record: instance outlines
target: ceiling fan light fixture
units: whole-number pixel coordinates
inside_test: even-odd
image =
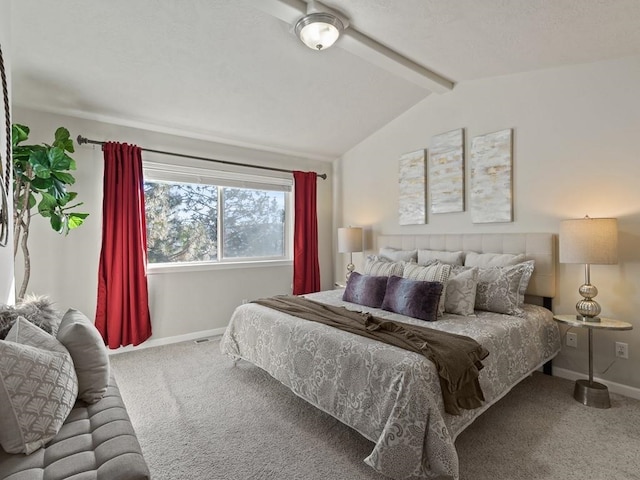
[[[344,23],[336,16],[325,12],[317,12],[308,14],[301,18],[295,25],[295,33],[305,45],[312,49],[320,51],[328,48],[334,44],[344,29]]]

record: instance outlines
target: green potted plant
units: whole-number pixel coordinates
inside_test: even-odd
[[[37,215],[47,218],[52,229],[58,233],[67,235],[70,231],[82,225],[88,214],[72,211],[83,203],[73,203],[78,193],[69,191],[67,187],[75,184],[75,177],[69,172],[76,169],[76,163],[67,153],[74,153],[73,142],[67,129],[63,127],[56,129],[53,144],[25,145],[21,143],[27,140],[30,132],[29,127],[18,124],[12,124],[13,189],[14,257],[17,258],[19,246],[22,252],[24,264],[24,276],[16,298],[20,299],[24,297],[30,277],[30,258],[28,246],[29,231],[32,217]]]

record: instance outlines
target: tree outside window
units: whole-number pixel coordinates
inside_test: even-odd
[[[286,215],[286,197],[289,192],[189,183],[148,180],[144,183],[147,230],[148,258],[150,264],[168,263],[217,262],[221,260],[256,260],[285,257],[287,228]]]

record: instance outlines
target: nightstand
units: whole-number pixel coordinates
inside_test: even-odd
[[[588,348],[589,370],[589,379],[577,379],[574,390],[574,398],[585,405],[600,408],[610,408],[610,403],[609,394],[607,386],[593,381],[593,330],[599,329],[604,330],[630,330],[634,327],[630,323],[601,317],[599,322],[590,322],[579,319],[575,315],[554,315],[554,320],[575,327],[588,328]]]

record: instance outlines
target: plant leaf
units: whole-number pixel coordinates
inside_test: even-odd
[[[29,127],[19,124],[12,124],[12,146],[14,149],[20,143],[28,139],[28,136],[30,131]]]
[[[67,151],[73,153],[74,151],[73,141],[70,137],[70,133],[67,129],[63,127],[59,127],[55,133],[55,137],[54,146],[58,147],[64,151]]]
[[[52,187],[53,183],[53,179],[51,178],[40,178],[36,177],[31,181],[31,185],[33,189],[46,191],[50,189]]]
[[[51,216],[55,213],[55,210],[58,205],[57,200],[51,195],[45,192],[42,192],[42,197],[38,206],[38,211],[41,215],[46,217]]]
[[[61,182],[67,185],[72,185],[75,183],[75,179],[72,175],[65,172],[58,171],[54,171],[53,173],[52,171],[52,176],[59,180]]]
[[[20,210],[23,205],[25,192],[22,192],[21,195],[17,196],[15,202],[14,206],[16,207],[16,210]],[[34,195],[30,192],[28,194],[28,200],[26,208],[26,210],[30,210],[36,203],[36,199]]]
[[[72,213],[68,214],[68,220],[67,225],[69,230],[70,230],[74,229],[80,226],[84,223],[84,221],[89,214],[83,213]]]
[[[52,177],[52,185],[50,189],[49,188],[49,193],[57,199],[63,198],[66,194],[66,185],[62,182],[57,179],[58,178]]]
[[[50,170],[49,159],[47,154],[45,150],[33,150],[29,158],[29,162],[33,169],[34,174],[38,177],[43,178],[50,178]]]
[[[65,153],[63,149],[55,146],[48,151],[49,164],[52,171],[56,171],[65,170],[69,169],[71,159]]]
[[[13,146],[12,151],[12,157],[14,162],[19,161],[25,161],[29,159],[30,154],[33,149],[28,146]]]
[[[50,222],[52,229],[59,233],[61,233],[63,227],[61,218],[57,215],[53,214],[52,216],[51,214]]]
[[[65,195],[57,200],[59,206],[61,207],[65,207],[68,203],[76,198],[77,194],[76,192],[66,192]],[[79,203],[79,204],[72,206],[70,206],[63,210],[73,208],[82,204],[83,203]]]

